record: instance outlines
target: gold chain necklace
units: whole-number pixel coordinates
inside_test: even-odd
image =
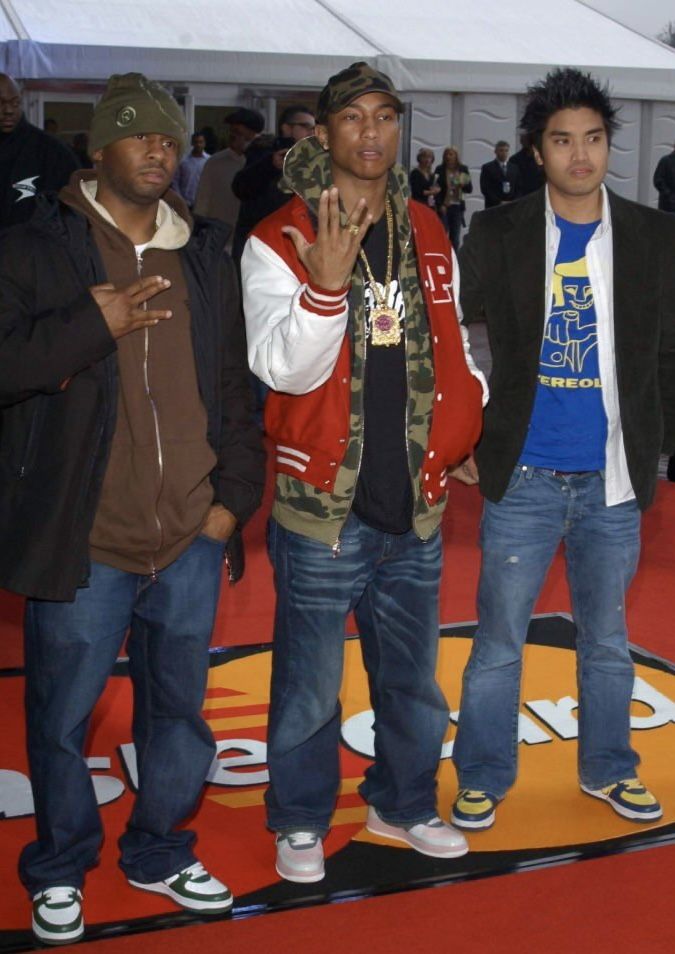
[[[397,310],[388,306],[389,297],[392,280],[394,239],[393,216],[389,195],[385,201],[385,207],[387,230],[387,261],[384,288],[382,292],[374,278],[371,268],[363,249],[360,249],[359,254],[365,268],[375,304],[371,309],[370,318],[370,336],[371,344],[375,346],[385,346],[398,345],[401,339],[400,319]]]

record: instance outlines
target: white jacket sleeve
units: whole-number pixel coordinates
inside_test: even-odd
[[[456,312],[458,317],[461,336],[467,365],[470,371],[479,381],[483,390],[482,401],[483,408],[489,401],[489,390],[486,378],[482,371],[476,365],[471,352],[468,330],[462,320],[463,316],[460,303],[460,272],[457,258],[454,249],[452,251],[452,272],[453,276],[452,285],[452,290],[455,303]]]
[[[243,304],[246,323],[249,365],[255,375],[274,390],[295,394],[308,393],[326,382],[335,367],[347,325],[348,307],[345,292],[323,295],[301,284],[289,266],[276,252],[255,236],[251,236],[246,243],[241,263]],[[311,310],[312,300],[318,310]]]

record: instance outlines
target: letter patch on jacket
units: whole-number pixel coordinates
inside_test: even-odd
[[[426,252],[424,256],[424,265],[428,286],[431,292],[433,302],[437,304],[444,303],[449,303],[453,302],[452,289],[452,274],[451,263],[443,253],[432,253]]]

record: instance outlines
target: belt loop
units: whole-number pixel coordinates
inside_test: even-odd
[[[522,471],[526,480],[530,480],[534,477],[535,469],[534,467],[526,465],[521,465]]]

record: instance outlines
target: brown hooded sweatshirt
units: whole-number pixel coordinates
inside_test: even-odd
[[[207,419],[198,388],[191,337],[188,292],[178,251],[190,238],[189,214],[182,200],[171,192],[159,205],[156,233],[147,245],[138,248],[118,229],[108,211],[96,201],[96,173],[79,172],[59,194],[62,201],[87,217],[109,281],[119,289],[132,283],[140,276],[160,275],[171,280],[171,286],[148,302],[148,308],[171,309],[173,317],[117,339],[119,386],[116,426],[98,508],[90,537],[91,559],[128,572],[150,574],[169,565],[186,549],[200,531],[214,495],[209,475],[217,460],[207,440]]]

